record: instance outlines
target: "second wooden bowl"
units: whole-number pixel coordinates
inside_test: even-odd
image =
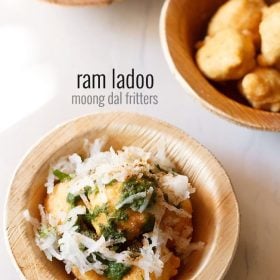
[[[203,38],[209,20],[219,6],[226,2],[226,0],[166,0],[161,12],[160,27],[161,42],[165,56],[172,72],[185,89],[189,91],[203,103],[208,108],[215,113],[232,121],[239,124],[254,128],[273,131],[280,131],[280,113],[272,113],[251,108],[240,95],[233,86],[219,88],[210,83],[202,74],[199,70],[194,59],[195,47],[196,42]]]
[[[39,218],[38,206],[44,199],[46,192],[44,185],[48,172],[49,164],[64,155],[68,155],[76,152],[81,154],[85,137],[90,140],[104,136],[108,137],[108,144],[106,148],[112,146],[116,149],[131,145],[142,147],[146,150],[155,151],[160,141],[164,141],[167,148],[167,154],[177,165],[181,172],[188,175],[190,180],[196,191],[192,198],[194,213],[193,218],[194,226],[193,241],[204,241],[206,246],[203,250],[194,252],[190,257],[186,266],[182,267],[179,275],[176,279],[192,279],[215,280],[222,278],[232,260],[237,243],[239,230],[239,217],[238,206],[229,180],[224,170],[212,155],[203,147],[180,130],[160,121],[147,117],[129,113],[106,113],[83,117],[68,123],[58,128],[42,140],[29,154],[21,164],[14,177],[10,190],[7,203],[6,222],[7,236],[11,251],[19,269],[27,280],[55,279],[64,280],[74,278],[66,274],[63,264],[56,261],[50,262],[35,244],[32,226],[24,220],[22,212],[28,208],[32,216]]]
[[[95,5],[99,6],[112,4],[114,2],[118,2],[122,0],[44,0],[51,3],[64,5],[77,6]]]

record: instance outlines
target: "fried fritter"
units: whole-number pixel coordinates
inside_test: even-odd
[[[210,79],[217,81],[236,80],[241,78],[255,67],[255,48],[251,37],[247,36],[232,28],[228,28],[220,31],[212,37],[207,37],[202,45],[197,51],[196,58],[200,70]]]
[[[150,275],[151,280],[168,280],[170,279],[177,274],[177,271],[180,265],[180,259],[172,253],[170,257],[168,260],[164,265],[163,271],[161,276],[157,278],[154,274]],[[77,279],[82,280],[103,280],[107,279],[107,277],[102,275],[97,274],[95,271],[90,271],[83,274],[75,267],[72,270],[72,272]],[[139,280],[144,279],[144,274],[143,270],[136,266],[133,266],[130,271],[123,279],[124,280]]]
[[[268,110],[274,112],[280,112],[280,72],[272,68],[268,68],[258,67],[252,72],[246,75],[240,83],[239,88],[241,92],[247,99],[254,108]]]
[[[211,20],[208,27],[208,35],[212,36],[218,32],[223,29],[229,28],[233,28],[245,34],[250,34],[253,38],[254,42],[258,44],[260,39],[259,30],[259,25],[261,21],[262,15],[262,10],[265,6],[264,0],[230,0],[220,7]]]
[[[280,68],[280,2],[279,2],[265,9],[264,12],[263,19],[260,25],[261,43],[261,54],[258,58],[259,64],[263,66],[276,66]]]
[[[67,182],[62,182],[64,183],[59,183],[55,185],[53,192],[47,196],[44,203],[45,209],[47,213],[53,215],[56,219],[60,220],[60,213],[63,212],[67,213],[71,208],[70,204],[67,201],[67,195],[69,191],[69,183]]]

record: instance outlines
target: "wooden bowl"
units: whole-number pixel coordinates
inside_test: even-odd
[[[226,86],[218,86],[210,83],[203,75],[198,68],[194,58],[195,48],[195,44],[204,37],[209,20],[220,5],[226,2],[226,0],[166,0],[161,12],[160,27],[161,42],[165,56],[172,72],[186,90],[190,92],[196,97],[208,108],[215,113],[236,123],[250,127],[259,129],[275,131],[280,131],[280,113],[273,113],[250,108],[246,100],[241,97],[241,95],[233,84]]]
[[[133,145],[142,147],[147,150],[155,151],[159,141],[165,140],[168,155],[177,165],[180,171],[188,175],[192,184],[197,189],[192,198],[194,213],[193,218],[194,228],[193,241],[204,241],[206,246],[203,250],[194,252],[190,257],[186,266],[182,268],[179,275],[176,279],[220,279],[225,273],[233,257],[237,243],[239,231],[239,217],[238,206],[229,179],[221,166],[213,156],[203,147],[180,130],[160,121],[136,114],[128,113],[101,113],[80,118],[70,122],[56,129],[42,140],[27,156],[23,161],[17,171],[12,182],[7,202],[6,215],[6,229],[7,237],[13,257],[25,278],[29,280],[54,279],[73,279],[72,275],[67,275],[64,269],[64,265],[58,261],[50,262],[35,244],[32,226],[23,219],[22,212],[28,208],[32,216],[39,218],[38,204],[43,202],[46,192],[44,185],[48,172],[49,164],[62,156],[76,152],[81,153],[83,149],[83,143],[85,138],[93,140],[104,135],[108,137],[108,144],[106,148],[113,146],[116,150],[125,145]]]
[[[79,6],[80,4],[81,6],[88,5],[95,5],[99,6],[112,4],[113,2],[117,2],[122,0],[45,0],[43,1],[47,1],[51,3],[65,5]]]

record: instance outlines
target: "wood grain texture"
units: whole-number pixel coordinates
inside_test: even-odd
[[[82,153],[84,138],[91,140],[104,136],[108,137],[108,143],[105,148],[112,146],[116,149],[131,145],[142,147],[146,150],[154,152],[161,141],[165,143],[167,150],[167,154],[181,172],[188,175],[192,184],[196,189],[196,193],[191,197],[194,211],[193,219],[194,227],[193,241],[205,241],[205,248],[192,254],[176,279],[184,280],[189,279],[217,280],[222,278],[228,267],[234,254],[237,243],[239,231],[239,217],[238,206],[228,177],[223,169],[214,157],[203,147],[180,130],[165,123],[151,118],[131,113],[99,113],[74,120],[56,129],[43,139],[28,155],[23,161],[17,171],[11,185],[7,203],[6,215],[6,232],[11,251],[18,266],[27,280],[55,279],[74,279],[65,273],[63,264],[58,262],[49,262],[44,255],[34,243],[34,233],[31,225],[23,219],[22,212],[28,208],[32,216],[39,218],[38,204],[43,202],[46,192],[44,185],[48,172],[49,164],[61,157],[75,152]]]
[[[171,71],[183,86],[186,89],[192,93],[204,105],[213,112],[238,124],[254,128],[273,131],[280,131],[280,113],[275,113],[258,110],[236,101],[226,96],[225,93],[220,91],[207,80],[199,70],[194,59],[195,46],[196,42],[203,38],[209,20],[219,6],[226,2],[226,0],[166,0],[161,12],[160,27],[160,33],[163,50]],[[233,95],[238,99],[240,94],[236,89]],[[226,90],[231,92],[231,89]]]
[[[95,5],[100,6],[112,4],[114,2],[118,2],[123,0],[43,0],[51,3],[64,5],[77,6]]]

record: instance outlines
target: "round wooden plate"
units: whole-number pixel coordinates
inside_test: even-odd
[[[161,12],[160,27],[160,31],[162,47],[169,66],[172,72],[186,90],[191,93],[209,109],[213,112],[238,124],[254,128],[273,131],[280,131],[280,113],[275,113],[263,111],[251,108],[232,85],[228,87],[224,87],[219,89],[208,81],[199,70],[194,60],[195,44],[202,39],[209,20],[219,6],[228,0],[166,0]]]
[[[122,1],[120,0],[45,0],[43,1],[47,1],[51,3],[65,5],[108,5],[114,3],[112,2]]]
[[[221,279],[225,273],[233,257],[237,243],[239,231],[239,217],[238,206],[229,179],[221,166],[213,156],[203,147],[180,130],[166,123],[141,115],[130,113],[99,113],[74,120],[56,129],[37,144],[23,161],[17,171],[11,184],[6,207],[6,233],[11,252],[18,266],[25,278],[29,280],[54,279],[73,279],[72,275],[67,275],[64,269],[64,265],[58,261],[50,262],[35,244],[32,226],[23,219],[22,212],[28,208],[32,216],[39,218],[38,206],[44,199],[46,192],[44,185],[48,172],[49,164],[64,155],[68,155],[75,152],[82,153],[84,140],[86,138],[92,141],[96,138],[105,136],[109,139],[106,149],[112,146],[116,149],[130,145],[138,146],[150,151],[155,151],[160,142],[164,141],[167,148],[167,155],[174,161],[181,172],[188,175],[192,184],[197,189],[192,198],[194,213],[193,217],[194,227],[193,241],[205,241],[205,248],[192,254],[189,259],[187,265],[182,268],[176,279],[195,279],[214,280]]]

